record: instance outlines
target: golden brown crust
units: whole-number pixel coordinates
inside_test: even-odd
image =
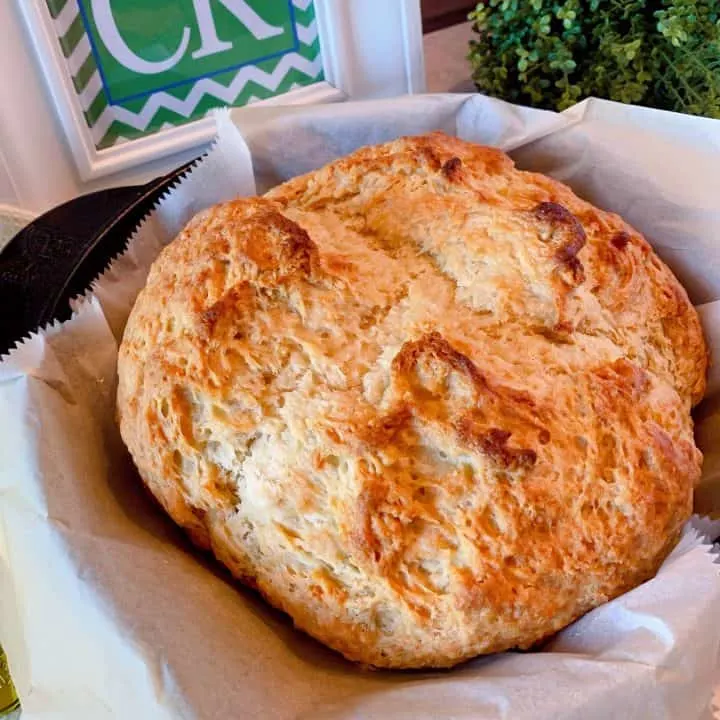
[[[702,458],[693,441],[690,407],[703,395],[707,357],[698,318],[680,285],[642,237],[615,215],[599,211],[550,178],[517,171],[504,153],[434,133],[364,149],[260,197],[226,203],[199,214],[156,261],[128,322],[119,357],[118,407],[121,431],[145,482],[176,522],[306,631],[356,661],[383,667],[449,666],[478,654],[531,646],[597,605],[650,578],[675,542],[687,517]]]

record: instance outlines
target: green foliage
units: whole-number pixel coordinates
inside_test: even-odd
[[[720,2],[716,0],[503,0],[485,0],[471,15],[476,32],[469,54],[475,83],[481,92],[515,102],[544,108],[561,110],[589,96],[720,118]]]

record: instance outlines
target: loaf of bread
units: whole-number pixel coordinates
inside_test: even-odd
[[[365,148],[257,198],[243,198],[202,211],[157,258],[128,321],[119,355],[118,414],[121,434],[146,485],[173,519],[238,577],[292,617],[295,625],[355,662],[389,668],[446,667],[480,654],[533,646],[598,605],[651,578],[680,536],[703,460],[694,443],[691,408],[703,395],[708,355],[697,316],[680,284],[639,233],[614,214],[598,210],[549,177],[519,171],[503,152],[435,133]]]

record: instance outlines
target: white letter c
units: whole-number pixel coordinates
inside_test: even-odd
[[[172,69],[180,61],[187,50],[190,41],[191,31],[189,27],[184,28],[180,45],[175,53],[164,61],[148,61],[139,56],[130,49],[122,37],[115,21],[110,4],[110,0],[91,0],[91,3],[97,29],[102,40],[116,60],[129,69],[137,73],[147,75],[160,73]]]

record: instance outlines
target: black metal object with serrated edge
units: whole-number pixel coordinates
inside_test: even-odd
[[[195,160],[144,186],[122,187],[100,191],[76,198],[42,215],[17,234],[0,255],[0,354],[4,354],[34,331],[56,320],[67,320],[71,315],[69,300],[85,291],[93,280],[106,268],[110,260],[123,250],[129,237],[163,194],[191,167]]]

